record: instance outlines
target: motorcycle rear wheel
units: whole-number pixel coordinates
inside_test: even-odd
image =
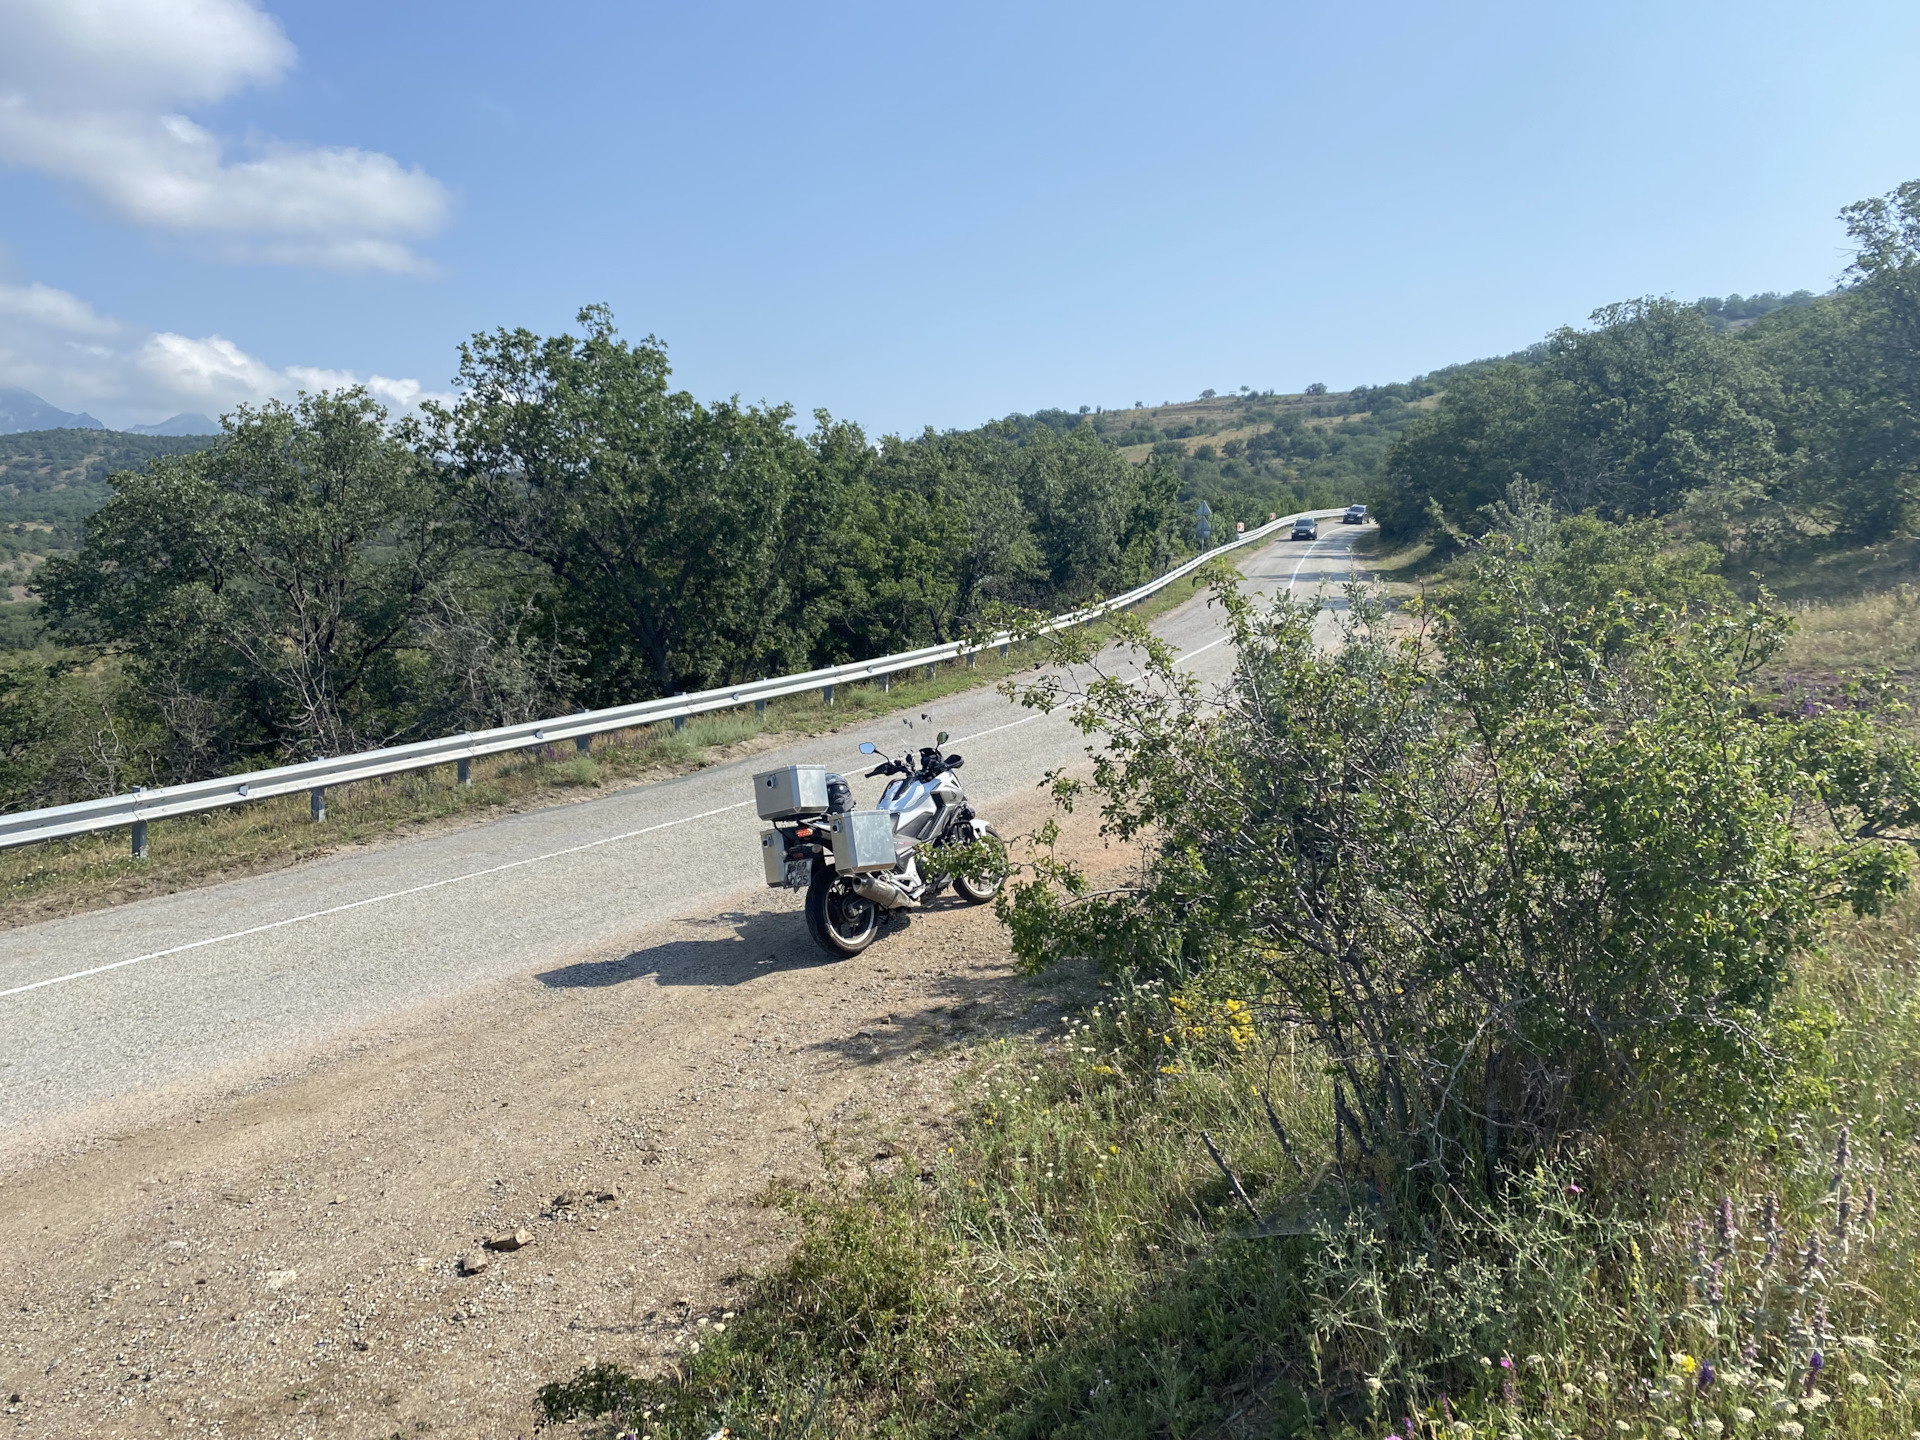
[[[858,955],[871,945],[879,932],[881,919],[879,906],[852,891],[849,882],[830,872],[815,875],[809,887],[805,904],[807,926],[815,942],[830,955],[843,958]]]

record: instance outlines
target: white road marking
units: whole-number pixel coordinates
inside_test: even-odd
[[[1039,712],[1017,720],[949,741],[953,745],[968,743],[974,740],[995,734],[1048,717],[1048,712]]]
[[[414,895],[559,858],[743,808],[755,802],[744,801],[537,855],[271,922],[230,933],[184,943],[174,947],[2,990],[0,998],[11,996],[195,950]]]
[[[1297,583],[1299,573],[1306,560],[1321,541],[1317,538],[1310,542],[1307,548],[1302,554],[1293,571],[1288,583],[1289,592]]]
[[[1227,635],[1218,638],[1204,645],[1182,653],[1174,662],[1176,666],[1230,640],[1233,636]]]

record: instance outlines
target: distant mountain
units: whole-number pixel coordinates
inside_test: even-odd
[[[42,548],[54,553],[77,545],[80,522],[110,496],[109,476],[118,471],[143,469],[156,458],[202,451],[217,443],[217,436],[145,436],[104,429],[83,429],[69,426],[33,432],[13,432],[0,437],[0,530],[22,523],[55,532],[43,537]]]
[[[218,435],[223,432],[220,424],[197,412],[183,412],[157,424],[128,426],[125,433],[152,436],[176,437],[189,436]]]
[[[64,412],[26,390],[0,388],[0,434],[57,429],[80,429],[101,430],[106,428],[101,421],[85,413]]]

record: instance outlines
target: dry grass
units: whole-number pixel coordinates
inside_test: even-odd
[[[1837,603],[1796,605],[1794,631],[1779,662],[1792,671],[1824,671],[1840,676],[1884,669],[1903,676],[1920,670],[1920,593],[1908,586]]]

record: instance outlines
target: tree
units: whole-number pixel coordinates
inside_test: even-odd
[[[578,313],[585,336],[538,337],[523,329],[473,337],[461,350],[460,398],[451,410],[429,409],[454,495],[484,544],[540,564],[551,578],[558,618],[588,653],[584,690],[603,704],[697,688],[769,670],[812,643],[791,624],[787,512],[812,464],[808,449],[792,432],[787,407],[764,409],[728,401],[708,407],[670,388],[665,349],[651,337],[633,346],[620,339],[604,306]]]
[[[1426,525],[1435,506],[1455,523],[1472,525],[1479,508],[1495,501],[1517,474],[1536,483],[1562,511],[1593,510],[1611,519],[1686,513],[1697,532],[1725,549],[1760,554],[1780,544],[1788,519],[1778,505],[1786,464],[1776,445],[1777,383],[1748,345],[1715,331],[1699,308],[1651,299],[1598,310],[1591,330],[1556,331],[1533,363],[1504,363],[1461,378],[1446,392],[1436,413],[1406,430],[1386,458],[1388,493],[1380,507],[1383,527],[1402,535]]]
[[[1754,326],[1750,340],[1757,353],[1778,373],[1784,393],[1782,424],[1795,457],[1798,496],[1821,512],[1844,542],[1869,543],[1896,534],[1911,522],[1920,504],[1920,180],[1883,197],[1851,205],[1841,213],[1857,249],[1847,289],[1816,304],[1777,310]]]
[[[339,753],[417,735],[442,715],[440,687],[422,651],[422,623],[458,584],[465,537],[442,506],[428,466],[403,434],[389,433],[384,410],[360,389],[237,410],[215,449],[155,461],[148,472],[116,475],[111,499],[88,521],[84,548],[69,560],[50,561],[42,574],[47,610],[68,635],[128,654],[176,748],[164,769],[179,776],[249,753],[289,757]]]
[[[873,477],[875,505],[868,570],[877,626],[869,632],[869,654],[893,647],[953,641],[993,601],[1013,602],[1027,599],[1043,572],[1016,476],[1020,447],[999,435],[937,434],[930,430],[912,442],[889,437]],[[1031,432],[1036,445],[1050,444],[1055,432],[1044,425]]]

